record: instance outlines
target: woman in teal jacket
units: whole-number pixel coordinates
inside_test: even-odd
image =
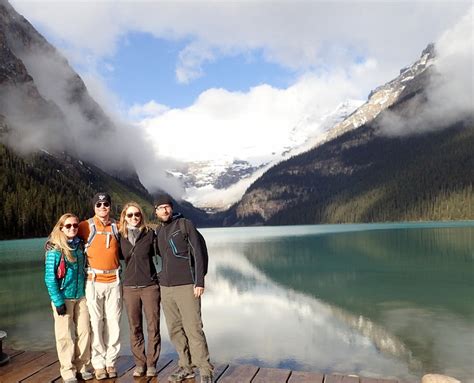
[[[88,380],[94,378],[91,372],[90,353],[90,336],[89,317],[85,297],[85,259],[82,242],[77,236],[79,220],[75,215],[68,213],[61,216],[50,234],[46,247],[45,272],[45,282],[51,301],[53,311],[56,343],[61,375],[65,383],[74,383],[78,381],[76,376],[79,372],[83,380]]]

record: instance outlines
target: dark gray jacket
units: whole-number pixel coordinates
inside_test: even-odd
[[[193,284],[197,287],[204,287],[204,273],[203,258],[200,246],[198,235],[194,225],[191,221],[186,220],[186,227],[188,231],[189,242],[194,247],[194,260],[192,261],[188,252],[188,243],[180,229],[178,220],[185,219],[180,216],[176,216],[169,222],[163,223],[157,227],[157,251],[162,259],[162,269],[159,275],[160,285],[169,287],[189,284]],[[193,277],[192,269],[194,269],[195,275],[195,281]]]

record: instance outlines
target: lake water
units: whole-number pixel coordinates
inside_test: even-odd
[[[323,225],[272,227],[202,229],[209,246],[210,260],[202,311],[205,329],[213,361],[217,363],[249,363],[265,366],[324,372],[356,373],[362,376],[417,379],[427,372],[442,373],[456,377],[464,382],[474,382],[474,222],[447,223],[359,225]],[[7,346],[23,349],[54,349],[52,317],[47,293],[43,281],[43,239],[0,241],[0,329],[8,332]],[[127,320],[124,314],[122,320],[123,353],[129,354]],[[163,319],[163,352],[172,352]]]

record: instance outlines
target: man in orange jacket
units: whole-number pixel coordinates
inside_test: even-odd
[[[119,247],[118,232],[115,221],[110,218],[111,204],[111,197],[106,193],[98,193],[93,197],[94,217],[79,224],[78,236],[84,240],[88,266],[87,270],[88,276],[86,284],[86,298],[91,321],[92,339],[91,361],[94,368],[97,380],[116,377],[117,373],[115,365],[120,348],[120,343],[119,339],[120,331],[119,325],[122,306],[121,290],[119,276]]]

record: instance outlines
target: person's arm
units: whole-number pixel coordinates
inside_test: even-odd
[[[157,227],[157,228],[154,232],[153,246],[155,255],[158,256],[162,257],[162,256],[159,249],[159,242],[158,235],[160,228]]]
[[[54,249],[46,252],[45,269],[45,275],[44,280],[51,300],[56,308],[64,305],[65,303],[63,295],[59,288],[58,281],[56,277],[56,271],[59,264],[60,257],[60,253],[58,249]]]
[[[89,237],[90,233],[89,223],[86,221],[81,221],[79,224],[79,226],[77,236],[86,244]]]
[[[204,262],[203,255],[201,250],[201,246],[197,231],[193,223],[189,220],[185,220],[185,224],[187,229],[189,243],[192,248],[193,256],[194,254],[195,270],[195,282],[194,295],[197,297],[201,296],[204,292],[205,283],[204,282]]]
[[[124,261],[125,259],[122,251],[122,247],[123,247],[122,243],[123,239],[125,241],[126,239],[122,237],[120,237],[120,239],[118,243],[119,244],[118,249],[119,260]]]

